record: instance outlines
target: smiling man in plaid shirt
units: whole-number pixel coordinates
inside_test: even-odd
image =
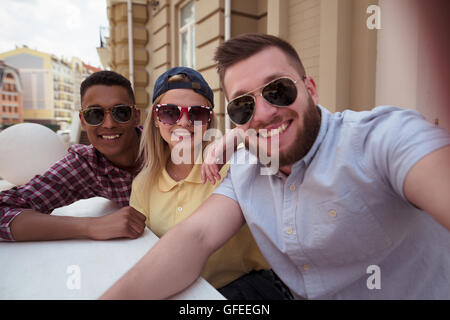
[[[92,144],[88,146],[76,145],[70,147],[66,156],[55,164],[44,174],[36,176],[26,184],[0,193],[0,238],[8,241],[69,239],[73,238],[87,238],[101,240],[126,237],[137,238],[143,233],[145,226],[145,216],[128,206],[132,180],[141,169],[142,163],[137,159],[141,132],[139,127],[140,111],[135,108],[135,98],[130,82],[122,76],[112,71],[100,71],[89,76],[80,86],[82,109],[80,113],[81,124]],[[99,196],[109,199],[117,203],[122,208],[103,217],[89,218],[54,216],[49,214],[56,208],[68,205],[78,200]]]

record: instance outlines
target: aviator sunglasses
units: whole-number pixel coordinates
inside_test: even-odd
[[[206,106],[197,106],[183,107],[171,104],[157,104],[155,107],[155,112],[158,120],[163,123],[167,125],[173,125],[177,123],[181,118],[183,113],[186,113],[189,121],[192,124],[197,121],[201,121],[202,125],[206,124],[211,121],[212,116],[212,112],[213,108]]]
[[[95,126],[99,126],[104,122],[105,118],[106,112],[110,112],[115,122],[122,123],[127,123],[132,118],[133,110],[135,106],[133,105],[117,105],[109,109],[106,109],[102,107],[97,106],[89,107],[81,112],[85,121],[88,125]]]
[[[297,99],[297,91],[296,84],[298,82],[286,77],[282,77],[274,80],[260,87],[253,90],[248,93],[238,97],[229,102],[227,106],[227,112],[231,121],[237,125],[242,125],[248,123],[254,114],[256,101],[256,96],[249,94],[262,88],[260,95],[269,103],[277,107],[285,107],[290,105]],[[302,80],[306,79],[306,76],[302,76]]]

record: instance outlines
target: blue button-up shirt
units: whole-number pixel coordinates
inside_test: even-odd
[[[291,174],[261,175],[262,165],[255,162],[245,149],[235,154],[228,176],[214,192],[231,198],[239,203],[248,224],[262,252],[273,269],[297,297],[312,299],[318,298],[365,299],[450,299],[450,233],[426,213],[418,209],[406,200],[403,191],[403,186],[408,170],[422,158],[437,149],[450,144],[450,134],[428,123],[417,112],[390,107],[379,107],[367,112],[348,111],[332,114],[319,105],[322,114],[320,131],[314,145],[305,157],[293,165]]]

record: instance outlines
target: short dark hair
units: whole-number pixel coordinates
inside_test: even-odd
[[[84,95],[88,88],[95,85],[120,86],[126,89],[134,105],[135,103],[135,98],[133,90],[130,81],[126,78],[120,74],[113,71],[100,71],[94,73],[89,76],[81,83],[80,88],[80,96],[82,101]]]
[[[297,70],[301,76],[305,76],[305,69],[297,52],[291,44],[277,37],[271,35],[256,33],[247,33],[232,38],[221,44],[216,50],[214,59],[217,63],[217,69],[222,87],[225,73],[227,68],[238,62],[250,57],[269,47],[275,47],[281,50],[291,58],[294,63],[298,68]]]

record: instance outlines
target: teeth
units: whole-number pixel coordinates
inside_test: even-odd
[[[263,138],[265,138],[272,137],[272,136],[280,134],[285,131],[288,126],[288,124],[284,123],[279,127],[275,129],[273,129],[267,132],[266,130],[261,131],[260,134]]]
[[[112,140],[120,137],[120,135],[118,134],[116,135],[104,136],[106,135],[101,136],[102,138],[108,140]]]
[[[191,133],[187,131],[183,130],[181,131],[174,131],[173,134],[177,136],[184,136],[182,137],[187,136],[185,137],[190,136],[191,136]]]

